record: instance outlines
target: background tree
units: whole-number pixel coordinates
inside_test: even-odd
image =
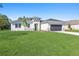
[[[22,22],[22,25],[26,26],[27,24],[25,16],[23,17],[19,17],[18,20]]]
[[[16,20],[22,21],[22,17],[20,17]]]
[[[10,22],[9,21],[10,19],[5,15],[0,14],[0,28],[1,30],[5,29],[9,29],[10,27]]]
[[[24,17],[19,17],[18,20],[22,22],[23,22],[24,27],[25,26],[28,26],[28,22],[32,19],[31,17],[27,17],[23,16]]]

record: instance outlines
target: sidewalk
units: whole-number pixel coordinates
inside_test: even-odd
[[[76,32],[72,32],[60,31],[55,31],[59,33],[64,33],[68,34],[75,35],[79,36],[79,31],[78,33]]]

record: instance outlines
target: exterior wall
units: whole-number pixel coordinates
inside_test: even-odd
[[[21,28],[15,28],[15,24],[11,24],[11,31],[25,31],[23,30],[30,31],[35,31],[35,24],[39,24],[37,26],[37,31],[41,31],[39,30],[44,31],[50,31],[50,25],[52,24],[47,23],[43,23],[42,25],[40,21],[36,21],[32,20],[31,24],[30,22],[30,27],[29,28],[27,27],[23,27],[25,26],[21,25]],[[69,26],[65,25],[67,26],[62,26],[62,30],[64,30]],[[20,22],[15,23],[18,24]],[[53,23],[53,25],[54,25],[54,24]]]
[[[63,25],[62,29],[63,27],[63,31],[68,30],[69,30],[68,25]]]
[[[79,25],[71,25],[72,30],[79,30]],[[63,25],[63,30],[69,30],[68,25]]]
[[[79,25],[71,25],[72,29],[75,30],[79,30]]]
[[[15,24],[11,24],[11,31],[21,31],[25,30],[25,27],[21,25],[21,28],[15,28]]]
[[[15,25],[13,24],[11,24],[11,31],[33,31],[33,29],[31,28],[25,27],[21,25],[21,28],[15,28]]]
[[[41,24],[41,31],[50,31],[50,25],[47,23],[43,24]]]
[[[37,29],[37,31],[40,31],[40,24],[41,26],[40,22],[33,21],[30,25],[30,30],[31,28],[33,32],[35,28],[35,26],[33,25],[38,24]]]

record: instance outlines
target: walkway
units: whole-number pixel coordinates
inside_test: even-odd
[[[74,35],[75,35],[79,36],[79,31],[78,33],[76,32],[71,32],[61,31],[57,31],[55,32],[64,33]]]

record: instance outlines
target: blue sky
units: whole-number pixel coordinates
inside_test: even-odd
[[[10,18],[13,20],[16,20],[18,17],[23,16],[29,17],[36,16],[41,17],[43,20],[48,18],[52,18],[62,20],[70,20],[79,19],[79,4],[77,3],[15,3],[17,4],[13,3],[7,3],[5,4],[6,3],[3,4],[4,8],[0,8],[0,13],[5,14]]]

